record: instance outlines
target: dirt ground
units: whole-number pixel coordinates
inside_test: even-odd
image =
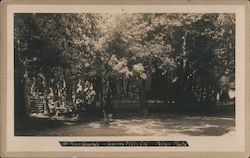
[[[234,115],[230,114],[194,114],[184,114],[162,113],[155,113],[151,114],[146,118],[135,113],[128,112],[126,113],[118,113],[114,118],[109,124],[105,124],[102,118],[92,118],[86,119],[80,122],[63,122],[52,124],[49,126],[41,126],[38,128],[34,127],[34,125],[24,127],[16,131],[16,135],[31,136],[173,136],[214,136],[233,135],[235,132],[235,119]],[[37,125],[39,123],[34,123]]]

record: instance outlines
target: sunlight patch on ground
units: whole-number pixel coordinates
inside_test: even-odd
[[[96,122],[92,123],[90,123],[86,125],[87,127],[96,128],[101,128],[101,124]]]
[[[204,125],[191,127],[191,128],[187,130],[190,131],[200,131],[205,128],[217,128],[220,126],[216,125],[212,125],[206,124]]]
[[[233,135],[235,132],[235,127],[230,127],[226,128],[226,123],[228,127],[235,122],[231,123],[235,119],[231,118],[227,118],[211,117],[203,116],[205,117],[184,117],[176,119],[177,118],[156,119],[158,118],[139,119],[141,118],[135,119],[115,119],[108,124],[104,124],[104,122],[93,122],[82,125],[83,128],[91,128],[96,129],[101,131],[104,130],[122,131],[125,135],[135,135],[156,136],[160,136],[179,135],[192,135],[190,136],[205,135],[217,136],[224,135]],[[223,121],[230,121],[228,123]]]
[[[223,136],[230,137],[235,135],[235,120],[234,116],[227,115],[221,116],[198,116],[182,115],[160,114],[151,114],[148,118],[140,117],[141,116],[136,117],[128,115],[117,115],[121,118],[113,118],[111,122],[109,123],[104,122],[104,119],[99,119],[95,121],[90,121],[86,120],[83,122],[64,122],[64,124],[55,128],[51,128],[36,130],[28,130],[31,134],[29,135],[33,135],[68,136],[169,136]],[[27,133],[27,130],[24,131]]]

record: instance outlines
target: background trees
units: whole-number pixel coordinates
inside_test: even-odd
[[[47,84],[51,79],[60,81],[63,78],[67,84],[66,89],[66,100],[73,102],[72,96],[76,89],[77,79],[83,79],[82,84],[87,81],[91,83],[96,94],[95,98],[100,101],[101,106],[108,111],[112,111],[113,102],[118,93],[117,87],[121,86],[125,94],[130,81],[135,79],[141,107],[146,111],[147,99],[153,98],[162,100],[166,103],[175,103],[178,105],[211,104],[215,103],[217,94],[223,89],[227,89],[234,83],[235,65],[235,14],[176,14],[172,13],[124,14],[69,14],[15,14],[15,56],[16,60],[15,64],[18,65],[15,69],[19,78],[31,80],[39,73],[43,73]]]

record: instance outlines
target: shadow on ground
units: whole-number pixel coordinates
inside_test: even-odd
[[[207,115],[203,114],[187,114],[165,113],[160,112],[151,114],[146,118],[141,116],[134,112],[118,113],[114,117],[114,118],[108,125],[103,123],[103,119],[99,116],[91,116],[87,117],[80,122],[51,122],[43,123],[35,121],[30,121],[34,123],[18,128],[14,134],[24,136],[173,136],[220,136],[228,134],[230,135],[234,133],[235,129],[235,118],[233,114],[211,114]]]

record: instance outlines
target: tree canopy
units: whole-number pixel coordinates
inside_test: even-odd
[[[16,56],[23,67],[21,78],[26,75],[30,78],[42,71],[47,79],[64,77],[67,82],[72,82],[73,78],[83,78],[94,85],[94,90],[101,95],[101,100],[107,104],[112,104],[116,90],[114,88],[117,84],[117,80],[123,80],[124,82],[131,79],[137,80],[140,91],[140,95],[141,104],[146,104],[145,99],[152,96],[166,101],[172,100],[181,104],[188,101],[190,103],[213,103],[216,99],[216,95],[221,89],[229,88],[235,81],[235,14],[219,13],[186,14],[182,13],[134,13],[114,14],[80,13],[82,14],[69,13],[63,14],[55,13],[21,14],[15,14],[15,49]],[[69,96],[74,86],[70,85],[68,91]]]

